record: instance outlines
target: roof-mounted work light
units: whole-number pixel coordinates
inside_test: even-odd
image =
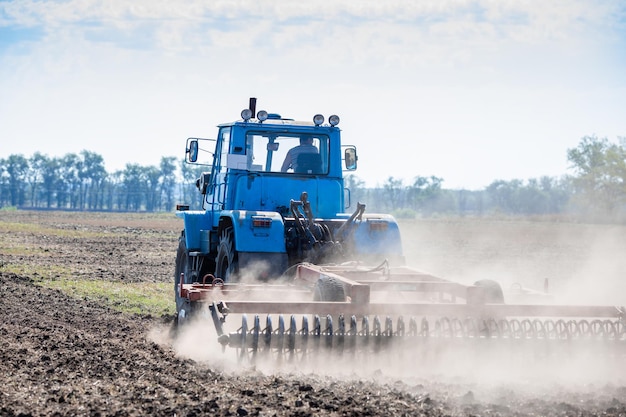
[[[252,115],[252,111],[248,108],[247,108],[243,110],[242,109],[241,115],[242,119],[246,122],[251,119]]]
[[[257,114],[257,119],[261,122],[262,122],[268,119],[268,112],[264,110],[260,110]]]
[[[315,126],[319,126],[324,123],[324,116],[320,114],[316,114],[313,118],[313,123],[314,121]]]
[[[334,127],[335,126],[339,124],[340,120],[339,116],[335,115],[331,115],[329,118],[329,121],[330,125]]]

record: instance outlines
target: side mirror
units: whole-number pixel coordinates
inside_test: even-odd
[[[216,142],[216,139],[211,139],[190,137],[186,139],[185,162],[188,163],[207,166],[212,166],[212,162],[207,160],[207,154],[214,156],[213,152],[209,151],[207,147],[207,142]],[[203,144],[203,148],[200,147],[201,142]],[[203,155],[200,154],[202,151]]]
[[[351,146],[352,147],[347,147],[344,152],[344,157],[345,169],[348,170],[353,171],[351,170],[356,170],[358,157],[357,158],[356,148]]]
[[[199,147],[197,139],[193,139],[188,142],[188,147],[186,151],[187,155],[188,162],[194,163],[197,162],[198,158],[198,153]]]

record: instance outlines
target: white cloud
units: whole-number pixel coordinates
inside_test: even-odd
[[[446,179],[445,185],[478,187],[495,178],[548,175],[563,173],[565,151],[586,134],[613,135],[626,131],[619,109],[625,107],[624,7],[617,1],[419,1],[212,1],[41,1],[0,2],[0,31],[29,28],[42,32],[40,39],[10,42],[0,53],[0,157],[25,150],[6,142],[4,137],[25,137],[33,149],[54,154],[87,149],[102,153],[108,164],[129,162],[157,164],[161,155],[178,155],[184,135],[211,136],[215,124],[237,118],[249,95],[257,95],[262,107],[301,119],[316,112],[339,113],[347,140],[360,146],[362,174],[371,184],[388,176],[438,175]],[[129,145],[141,148],[141,152],[120,152]],[[407,144],[416,151],[404,152],[397,152]],[[387,147],[381,150],[381,137]]]

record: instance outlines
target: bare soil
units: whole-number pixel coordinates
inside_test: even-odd
[[[479,380],[470,374],[456,379],[419,374],[400,379],[382,369],[370,373],[346,372],[341,376],[289,368],[270,372],[248,368],[236,371],[220,366],[219,355],[210,360],[193,360],[176,350],[168,334],[174,315],[155,316],[119,312],[101,302],[47,288],[36,283],[69,274],[74,278],[128,282],[172,282],[176,245],[182,224],[172,215],[0,211],[0,416],[80,415],[107,416],[153,415],[182,416],[205,415],[244,416],[384,416],[396,415],[539,416],[626,416],[626,382],[618,377],[585,381],[584,374],[575,385],[548,381],[510,380],[505,384]],[[552,253],[552,263],[576,264],[581,256],[567,258],[558,247],[571,245],[572,236],[541,238],[546,250],[539,253],[530,234],[534,226],[523,225],[528,234],[519,236],[519,224],[503,222],[486,238],[472,235],[464,245],[460,236],[469,236],[472,219],[451,223],[431,221],[402,226],[410,230],[407,246],[427,248],[410,257],[415,263],[428,253],[429,267],[459,275],[461,268],[449,266],[451,258],[494,257],[514,242],[521,240],[530,259],[536,261],[546,251]],[[623,229],[612,230],[618,237],[612,241],[614,249],[623,256]],[[511,263],[511,259],[488,260],[499,271]],[[443,243],[451,228],[456,230],[450,245]],[[25,267],[19,270],[34,272],[15,273],[15,264]],[[573,224],[575,237],[584,232]],[[584,243],[568,251],[584,250]],[[496,235],[505,240],[493,245]],[[17,229],[15,223],[26,225]]]

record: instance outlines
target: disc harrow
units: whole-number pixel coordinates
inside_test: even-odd
[[[501,302],[501,294],[491,298],[493,285],[463,286],[410,270],[377,272],[301,265],[294,281],[287,284],[269,285],[228,284],[218,279],[205,278],[202,283],[180,284],[181,297],[187,300],[190,312],[208,308],[218,335],[218,341],[223,347],[236,349],[239,360],[253,362],[260,357],[270,357],[280,361],[297,361],[325,352],[348,356],[361,356],[397,348],[410,352],[418,352],[422,349],[446,350],[450,346],[474,346],[482,349],[491,341],[501,341],[513,351],[519,346],[547,346],[571,350],[581,347],[597,346],[603,354],[626,356],[626,317],[624,308],[611,306],[580,306],[524,303],[506,304]],[[310,300],[320,280],[333,280],[334,284],[325,288],[340,288],[343,301]],[[228,315],[241,316],[241,325],[236,331],[227,331],[225,325]],[[391,293],[398,301],[388,302]],[[544,293],[538,300],[546,300]],[[338,294],[329,294],[335,300]]]
[[[176,214],[185,224],[178,240],[173,280],[178,327],[182,329],[196,317],[211,316],[220,345],[236,352],[240,360],[256,360],[260,355],[290,361],[330,351],[347,357],[390,352],[379,356],[396,358],[396,346],[412,353],[423,351],[422,360],[445,356],[463,363],[465,351],[480,364],[490,363],[491,346],[504,346],[504,351],[532,358],[546,346],[549,355],[581,346],[584,359],[599,352],[625,360],[625,308],[611,305],[563,305],[555,302],[546,279],[543,291],[533,291],[514,283],[507,292],[493,279],[481,279],[468,286],[406,267],[399,222],[388,213],[369,213],[361,201],[351,205],[349,188],[344,187],[344,172],[357,169],[357,147],[342,142],[338,116],[315,115],[310,123],[280,117],[279,113],[256,112],[256,98],[251,98],[239,121],[220,124],[217,139],[187,138],[185,149],[186,162],[209,168],[195,181],[202,198],[202,210],[194,210],[185,204],[177,206]],[[352,213],[344,211],[352,205]]]

